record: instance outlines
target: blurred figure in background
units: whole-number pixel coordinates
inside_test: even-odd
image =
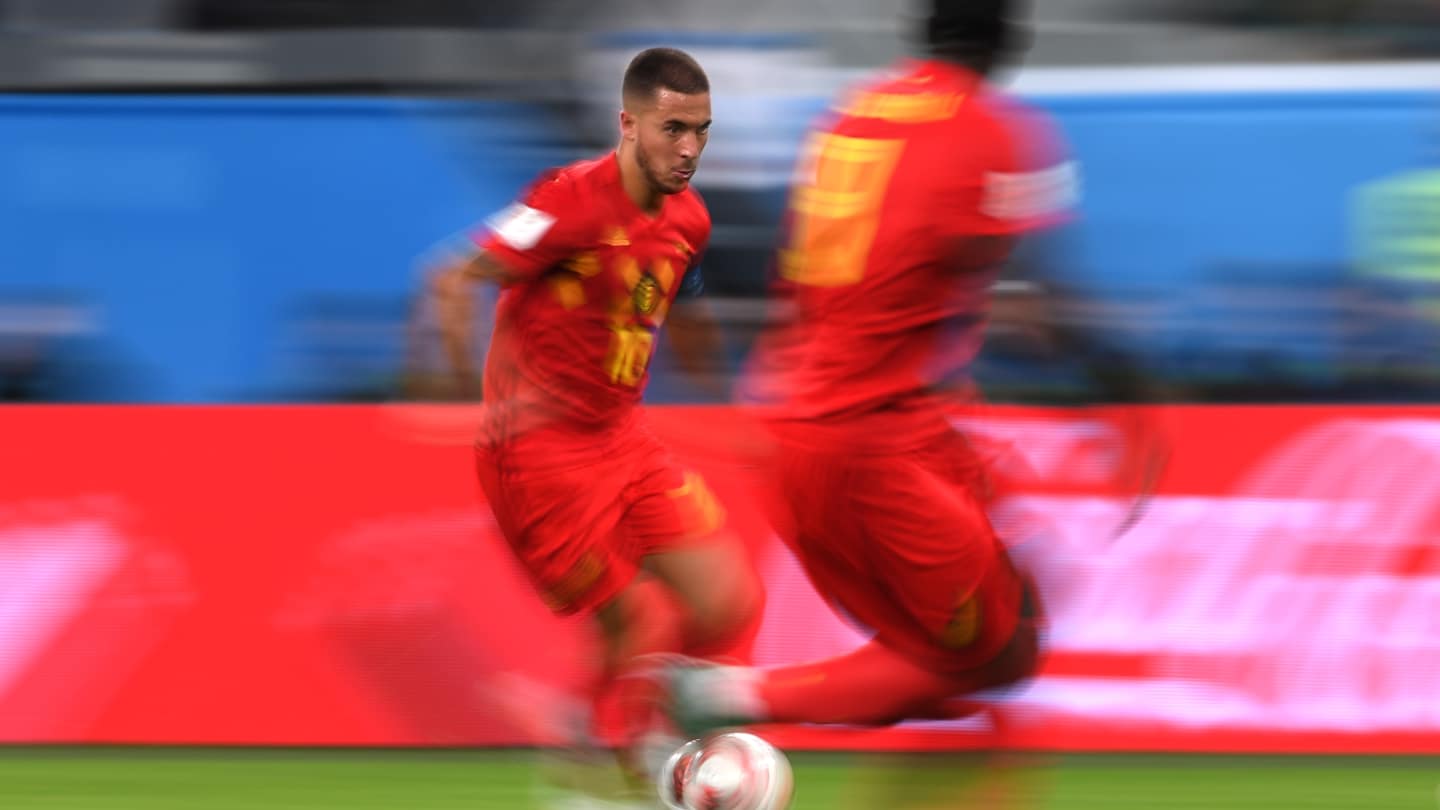
[[[1397,327],[1411,326],[1409,333],[1385,342],[1390,353],[1366,374],[1385,389],[1413,398],[1434,399],[1440,383],[1434,360],[1435,349],[1440,345],[1440,222],[1434,214],[1440,210],[1440,168],[1423,167],[1367,184],[1357,192],[1354,207],[1356,246],[1355,261],[1360,280],[1371,288],[1366,307],[1377,312],[1373,315],[1355,317],[1356,322],[1378,322],[1394,332]]]
[[[594,614],[604,637],[605,658],[592,689],[602,712],[626,702],[618,690],[631,681],[616,678],[637,655],[670,650],[703,656],[729,647],[755,626],[761,597],[754,571],[738,542],[724,532],[724,513],[699,476],[680,467],[650,431],[640,402],[660,325],[668,320],[677,356],[697,357],[715,346],[714,331],[696,297],[702,289],[699,261],[710,235],[709,214],[690,184],[708,137],[711,120],[708,79],[699,65],[684,52],[656,47],[634,57],[624,75],[620,144],[613,153],[547,173],[517,203],[490,220],[475,253],[433,273],[431,296],[460,393],[480,394],[470,355],[474,281],[502,286],[483,378],[483,414],[477,448],[477,474],[499,526],[548,604],[560,614]],[[622,751],[637,740],[622,728],[619,741]],[[574,723],[591,722],[580,709]]]
[[[155,381],[148,370],[137,366],[103,329],[94,308],[65,294],[51,292],[21,294],[0,292],[0,403],[141,401]]]
[[[988,314],[990,290],[1020,236],[1064,221],[1075,194],[1075,168],[1061,153],[1045,119],[999,94],[985,79],[1018,40],[1009,4],[1000,0],[935,0],[924,31],[926,53],[846,94],[831,121],[810,137],[796,177],[778,269],[790,319],[762,341],[753,387],[780,448],[772,462],[776,524],[821,594],[875,634],[869,644],[835,659],[770,669],[672,665],[661,670],[677,725],[693,734],[724,725],[773,722],[884,725],[908,719],[960,716],[975,709],[966,698],[975,691],[1015,684],[1035,671],[1039,657],[1040,604],[1028,577],[1015,567],[988,520],[986,466],[966,436],[952,428],[955,395],[949,384],[977,355]]]

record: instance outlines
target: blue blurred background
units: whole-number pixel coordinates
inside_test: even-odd
[[[716,222],[705,271],[730,347],[711,373],[732,375],[753,335],[790,165],[804,129],[840,86],[901,54],[916,8],[856,0],[539,2],[327,0],[11,0],[0,4],[0,381],[0,400],[146,402],[374,401],[398,398],[419,269],[427,253],[505,204],[538,170],[606,149],[613,143],[619,76],[630,54],[653,43],[690,49],[711,73],[717,126],[697,181]],[[1057,118],[1083,169],[1084,203],[1077,224],[1028,245],[1004,294],[1021,306],[1041,288],[1048,316],[1068,338],[1059,353],[998,332],[978,371],[991,397],[1022,402],[1128,398],[1135,387],[1112,383],[1118,372],[1160,383],[1174,400],[1429,400],[1440,391],[1440,166],[1440,17],[1433,2],[1292,0],[1262,4],[1191,0],[1040,0],[1033,53],[1006,81]],[[700,395],[661,360],[651,400],[684,402]]]

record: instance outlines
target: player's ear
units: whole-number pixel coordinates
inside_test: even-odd
[[[636,140],[638,133],[638,118],[626,109],[622,108],[619,114],[619,120],[622,139],[632,141]]]

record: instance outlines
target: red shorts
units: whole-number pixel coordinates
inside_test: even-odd
[[[476,446],[477,474],[486,499],[505,538],[546,602],[557,612],[566,614],[595,609],[615,597],[635,577],[642,557],[714,533],[724,521],[724,513],[700,476],[679,466],[638,417],[622,427],[600,432],[572,428],[535,430],[495,446]]]
[[[869,453],[786,443],[782,432],[782,449],[774,460],[775,525],[799,558],[817,591],[852,619],[874,631],[878,640],[923,665],[942,672],[974,671],[994,658],[1012,640],[1021,621],[1023,582],[991,526],[986,511],[985,465],[959,433],[950,433],[920,451]]]

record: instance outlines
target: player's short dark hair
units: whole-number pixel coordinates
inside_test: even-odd
[[[663,89],[687,95],[708,93],[710,89],[708,78],[698,62],[688,54],[677,49],[660,47],[648,49],[636,55],[630,63],[624,75],[622,90],[624,98],[650,98]]]
[[[967,64],[984,72],[1003,57],[1025,47],[1028,31],[1019,19],[1024,0],[930,0],[931,14],[924,19],[922,38],[931,54]]]

